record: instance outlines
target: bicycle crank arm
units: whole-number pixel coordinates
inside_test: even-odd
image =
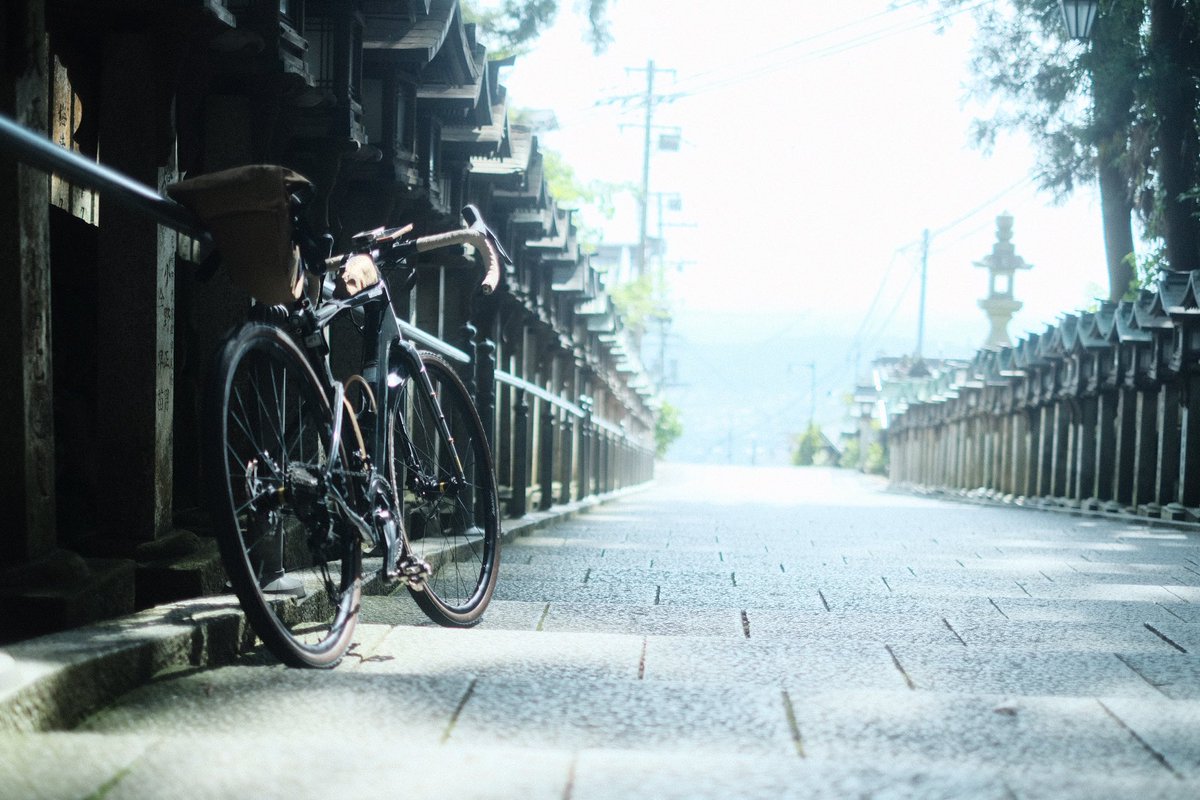
[[[364,544],[371,546],[375,545],[376,539],[369,525],[357,514],[353,511],[337,491],[331,491],[330,495],[344,518],[352,525],[359,534]]]
[[[402,523],[388,514],[382,519],[384,536],[384,561],[381,573],[386,583],[393,583],[402,581],[410,588],[416,591],[423,590],[426,579],[432,574],[432,567],[428,562],[412,553]]]

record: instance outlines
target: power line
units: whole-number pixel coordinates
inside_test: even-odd
[[[872,336],[864,340],[863,344],[868,345],[873,344],[880,339],[888,327],[906,298],[911,287],[918,274],[917,269],[910,273],[908,280],[905,285],[892,308]]]
[[[799,63],[821,59],[851,51],[891,37],[924,27],[933,22],[939,22],[977,9],[995,0],[979,0],[979,2],[949,11],[937,11],[926,14],[915,20],[903,22],[852,38],[842,42],[805,51],[793,57],[701,85],[672,95],[671,99],[683,99],[755,78]],[[711,70],[697,75],[709,74],[720,70]],[[679,82],[684,84],[688,78]]]
[[[1029,175],[1007,187],[976,206],[969,211],[950,222],[932,231],[930,236],[937,236],[947,232],[955,227],[987,209],[998,200],[1019,189],[1033,182],[1035,177]]]
[[[841,24],[817,33],[808,35],[796,40],[755,53],[739,60],[739,64],[743,64],[747,61],[755,60],[779,53],[810,42],[825,38],[833,34],[893,13],[910,6],[925,2],[925,0],[908,0],[867,16]],[[716,73],[733,65],[725,64],[685,76],[680,81],[684,82]]]
[[[921,245],[926,258],[928,254],[939,252],[937,248],[931,248],[928,242],[917,241],[905,244],[895,250],[879,286],[852,340],[850,352],[861,351],[862,346],[879,338],[896,313],[913,280],[913,275],[909,276],[909,281],[896,304],[890,312],[884,323],[876,329],[874,336],[868,342],[863,336],[884,293],[891,270],[897,256],[901,253],[917,245]],[[935,237],[952,230],[983,211],[998,200],[1014,192],[1031,184],[1034,180],[1032,176],[1028,176],[993,195],[964,214],[928,233],[930,241]],[[974,233],[991,223],[986,221],[979,226],[975,226],[967,233]]]
[[[925,0],[908,0],[884,10],[784,44],[751,54],[739,60],[681,77],[675,84],[685,86],[684,90],[663,96],[663,100],[670,101],[687,98],[709,91],[749,80],[802,62],[821,59],[856,49],[954,17],[992,3],[995,0],[983,0],[949,11],[937,10],[926,13],[914,20],[905,21],[852,37],[843,41],[810,49],[791,57],[712,81],[687,90],[687,82],[731,69],[744,68],[747,62],[758,60],[819,40],[846,29],[855,27],[915,5],[922,4]],[[645,101],[642,93],[626,93],[597,99],[587,108],[593,110],[606,106],[634,104]]]
[[[881,11],[832,27],[814,34],[810,34],[790,42],[751,54],[739,60],[738,65],[744,64],[745,62],[763,58],[795,47],[807,43],[824,38],[836,33],[893,13],[908,7],[926,2],[926,0],[908,0],[890,6]],[[687,75],[679,80],[686,81],[713,74],[737,65],[727,63]],[[633,94],[612,98],[612,100],[625,99],[631,100],[636,99],[641,95]],[[613,85],[600,89],[601,93],[617,91],[618,85]]]
[[[866,327],[882,296],[893,267],[898,256],[912,245],[904,245],[894,250],[885,269],[884,274],[863,318],[852,339],[853,343],[857,344],[860,337]]]

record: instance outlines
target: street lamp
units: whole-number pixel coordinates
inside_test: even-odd
[[[1099,0],[1058,0],[1068,34],[1071,38],[1079,40],[1086,40],[1090,38],[1091,30],[1096,18],[1099,4]]]

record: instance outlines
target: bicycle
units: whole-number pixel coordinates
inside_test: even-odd
[[[406,586],[425,615],[442,626],[474,626],[491,600],[498,576],[501,532],[496,482],[485,429],[462,379],[445,360],[404,338],[391,301],[390,279],[406,291],[414,285],[419,267],[409,263],[417,253],[469,242],[486,258],[485,294],[496,288],[504,251],[473,205],[462,210],[467,228],[425,237],[412,236],[412,225],[354,235],[349,252],[330,259],[331,236],[311,236],[301,214],[306,181],[279,168],[245,168],[269,171],[266,181],[252,190],[272,201],[265,221],[259,200],[242,200],[254,209],[232,224],[224,173],[178,184],[167,191],[211,225],[221,258],[253,273],[240,275],[257,299],[251,318],[234,328],[220,348],[207,384],[204,405],[204,463],[217,538],[228,577],[253,630],[273,655],[292,667],[333,667],[349,649],[360,612],[364,585],[378,578],[387,587]],[[333,378],[327,332],[335,319],[353,317],[364,337],[360,371],[343,381]],[[249,264],[265,250],[284,254],[283,268]],[[284,235],[282,250],[259,230],[264,225]],[[233,182],[256,183],[240,173]],[[284,199],[275,186],[282,174]]]

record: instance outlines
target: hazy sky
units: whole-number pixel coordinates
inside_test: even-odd
[[[981,109],[966,100],[967,64],[973,26],[969,14],[959,15],[939,34],[926,3],[850,0],[828,3],[764,0],[741,4],[695,0],[611,0],[613,43],[605,54],[595,57],[580,36],[586,24],[563,0],[564,12],[550,32],[504,76],[513,105],[555,110],[562,129],[541,135],[543,145],[561,152],[582,178],[637,184],[641,177],[642,107],[606,101],[645,92],[645,63],[675,72],[658,74],[656,90],[686,95],[656,107],[655,123],[682,129],[682,150],[654,154],[650,191],[679,193],[684,208],[667,215],[669,260],[690,262],[670,278],[674,309],[683,318],[722,310],[757,314],[799,337],[830,327],[872,355],[883,342],[915,340],[920,235],[925,227],[935,231],[930,252],[926,355],[962,355],[974,350],[988,330],[976,301],[986,293],[986,272],[971,265],[993,246],[995,216],[1006,210],[1014,214],[1016,249],[1035,269],[1017,275],[1014,292],[1025,304],[1009,331],[1042,330],[1060,311],[1075,310],[1106,290],[1098,201],[1090,187],[1059,208],[1029,181],[1033,157],[1022,137],[1007,137],[990,157],[971,147],[968,128]],[[635,206],[630,198],[605,233],[610,242],[636,239]]]

